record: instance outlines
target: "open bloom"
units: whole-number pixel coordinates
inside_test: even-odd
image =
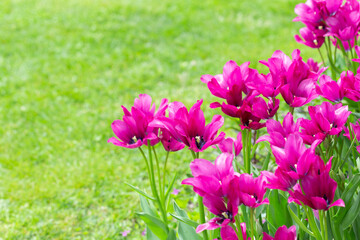
[[[329,31],[326,35],[330,36],[334,36],[342,41],[347,41],[354,40],[358,33],[360,20],[359,3],[356,1],[346,1],[344,5],[340,7],[336,13],[326,19],[325,21],[328,27]]]
[[[210,212],[217,216],[213,218],[208,222],[200,225],[196,228],[196,232],[199,233],[203,231],[204,230],[212,230],[220,227],[224,227],[228,225],[230,223],[234,223],[235,221],[234,217],[237,215],[238,211],[238,207],[228,202],[228,204],[225,203],[223,198],[217,196],[209,195],[205,195],[203,199],[203,202]]]
[[[213,145],[217,144],[223,140],[226,134],[222,132],[217,136],[218,131],[223,124],[224,120],[221,115],[214,115],[214,116],[210,124],[205,125],[205,119],[204,114],[200,107],[201,107],[203,101],[199,100],[188,111],[185,106],[181,103],[176,102],[170,105],[171,111],[173,117],[159,117],[150,123],[150,126],[165,129],[177,140],[183,143],[195,152],[201,152]]]
[[[358,120],[355,124],[351,123],[350,124],[352,131],[352,137],[356,137],[357,141],[360,142],[360,120]],[[345,132],[344,136],[348,137],[350,141],[352,140],[350,134],[349,130],[345,127],[344,128]],[[356,147],[357,150],[360,154],[360,145]]]
[[[272,237],[266,233],[264,231],[263,235],[264,234],[263,240],[295,240],[297,239],[296,232],[296,226],[292,226],[288,229],[285,225],[280,227],[279,227],[276,232],[274,237]]]
[[[226,227],[221,228],[220,235],[221,233],[221,239],[224,240],[239,240],[235,231],[232,227],[228,226],[224,226]],[[241,223],[240,225],[242,233],[243,239],[240,240],[249,240],[252,238],[248,237],[247,238],[246,229],[246,225],[245,223]]]
[[[192,174],[195,177],[185,179],[181,182],[184,184],[193,186],[194,192],[203,197],[207,195],[214,195],[219,197],[223,197],[228,196],[230,190],[229,186],[230,182],[234,175],[234,170],[232,164],[233,159],[233,155],[228,153],[221,153],[217,158],[214,163],[214,164],[207,160],[203,159],[196,159],[190,163],[190,167]]]
[[[236,139],[230,137],[225,139],[221,142],[218,145],[218,146],[222,153],[231,153],[235,155],[233,156],[237,156],[239,155],[241,151],[243,146],[242,143],[242,137],[241,132],[239,132]]]
[[[294,123],[292,114],[288,113],[284,118],[282,125],[281,124],[281,123],[272,119],[267,120],[266,125],[267,131],[270,135],[264,135],[260,137],[257,141],[257,143],[263,141],[268,141],[271,145],[283,148],[287,139],[290,134],[298,132],[300,127],[300,121],[298,121]]]
[[[267,103],[264,99],[258,96],[260,94],[259,89],[263,89],[261,82],[266,82],[266,79],[264,75],[259,74],[257,70],[249,68],[249,62],[243,64],[239,66],[233,61],[228,61],[224,67],[223,74],[213,76],[211,75],[204,75],[200,78],[202,82],[206,83],[211,93],[215,96],[227,100],[223,103],[215,102],[210,105],[211,108],[220,108],[226,115],[241,119],[241,127],[244,128],[258,129],[264,126],[264,123],[260,123],[260,119],[267,119],[273,117],[279,106],[279,100],[271,98]],[[270,92],[268,94],[272,95]]]
[[[255,178],[251,175],[244,173],[239,176],[235,176],[231,182],[231,186],[232,192],[230,193],[230,197],[237,205],[244,204],[244,205],[252,208],[256,208],[264,204],[270,204],[267,198],[263,198],[266,191],[266,180],[265,176],[261,175],[259,177]]]
[[[146,146],[149,139],[152,146],[156,144],[160,141],[157,135],[158,131],[158,128],[151,127],[149,124],[154,118],[166,115],[165,114],[165,111],[168,105],[167,103],[167,99],[163,99],[158,110],[155,113],[155,104],[151,104],[152,98],[148,95],[144,94],[140,94],[138,98],[135,99],[134,106],[131,108],[131,112],[122,106],[124,114],[123,120],[115,120],[111,125],[113,132],[118,138],[112,137],[107,141],[115,145],[127,148],[136,148],[141,146],[146,143]]]
[[[294,107],[299,107],[304,105],[315,99],[318,95],[315,90],[315,85],[319,77],[326,68],[322,68],[316,72],[313,72],[308,64],[304,62],[300,56],[300,51],[297,49],[292,52],[292,61],[290,58],[280,51],[276,51],[271,58],[267,61],[259,61],[267,66],[268,66],[273,80],[276,84],[275,83],[274,88],[279,89],[282,96],[285,101],[289,106]]]
[[[348,106],[344,106],[340,103],[333,105],[328,102],[324,102],[320,105],[314,106],[309,106],[308,110],[311,118],[311,120],[303,119],[300,124],[303,129],[300,133],[306,144],[311,144],[317,139],[324,140],[327,135],[338,135],[342,130],[346,122],[348,117],[352,113],[348,110]]]
[[[323,44],[325,40],[326,39],[322,36],[319,36],[317,35],[311,30],[307,27],[305,27],[300,29],[300,33],[301,37],[299,35],[295,35],[295,40],[299,43],[303,44],[312,48],[320,48]]]
[[[235,61],[230,61],[225,64],[223,70],[223,74],[219,74],[214,76],[210,75],[204,75],[200,78],[202,82],[206,83],[211,93],[215,96],[226,100],[226,103],[221,104],[219,103],[214,103],[210,106],[213,108],[217,107],[221,107],[224,113],[228,115],[233,117],[237,117],[238,113],[238,107],[242,106],[244,98],[243,99],[243,94],[246,95],[250,94],[251,90],[244,84],[249,76],[256,75],[257,71],[248,67],[250,63],[247,62],[239,66],[237,64]]]
[[[341,199],[334,201],[335,192],[337,187],[337,183],[332,179],[330,177],[328,172],[325,171],[319,174],[310,174],[305,178],[301,181],[301,187],[298,183],[294,188],[294,191],[289,191],[291,198],[289,198],[289,202],[293,201],[299,204],[303,203],[313,209],[320,210],[327,210],[331,207],[336,206],[344,207],[345,205],[343,200]]]

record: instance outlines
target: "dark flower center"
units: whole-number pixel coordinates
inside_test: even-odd
[[[295,166],[291,165],[290,164],[290,169],[295,172],[297,172]]]
[[[323,196],[323,198],[326,202],[329,207],[330,203],[330,202],[325,193]]]
[[[233,218],[233,214],[229,211],[225,211],[227,212],[223,212],[220,216],[219,214],[220,220],[216,221],[217,224],[221,225],[226,219],[230,219],[231,221]]]
[[[132,145],[130,144],[135,144],[139,139],[141,140],[143,139],[140,138],[138,139],[136,136],[134,136],[130,139],[129,144]]]
[[[199,149],[200,151],[205,144],[205,140],[204,142],[203,136],[196,136],[195,138],[195,142],[198,149]]]

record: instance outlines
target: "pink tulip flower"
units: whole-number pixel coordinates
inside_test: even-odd
[[[235,231],[233,228],[227,225],[227,226],[221,228],[220,235],[222,240],[239,240]],[[247,237],[246,230],[246,225],[245,223],[241,223],[240,225],[242,233],[243,239],[241,240],[251,240],[251,238],[249,237]]]
[[[242,143],[242,137],[241,132],[239,132],[236,139],[230,137],[225,139],[221,142],[218,145],[218,146],[222,153],[229,153],[234,154],[235,157],[239,155],[241,151],[243,146]]]
[[[270,135],[264,135],[258,138],[257,143],[263,141],[268,141],[271,145],[283,148],[285,146],[285,142],[290,134],[298,132],[300,127],[300,120],[295,123],[294,123],[292,114],[288,113],[284,118],[282,126],[281,123],[272,119],[267,120],[266,125],[267,131]]]
[[[201,152],[205,150],[209,147],[217,144],[223,140],[226,134],[222,132],[216,137],[218,131],[223,124],[224,120],[221,115],[215,115],[209,124],[205,125],[205,119],[204,114],[200,107],[203,101],[199,100],[193,105],[189,111],[186,108],[182,103],[176,102],[169,105],[169,117],[159,117],[150,123],[150,126],[165,129],[177,140],[185,144],[191,150],[195,152]]]
[[[296,240],[297,238],[296,230],[296,226],[292,226],[288,229],[285,225],[280,227],[279,227],[276,232],[274,237],[272,237],[266,233],[264,231],[263,236],[264,234],[263,240]]]
[[[155,113],[155,104],[151,105],[152,100],[150,96],[145,94],[140,94],[138,98],[135,99],[134,105],[131,109],[131,112],[127,110],[124,106],[122,106],[124,114],[123,120],[115,120],[111,126],[114,133],[117,137],[112,137],[107,141],[117,146],[128,148],[137,148],[143,145],[143,144],[147,145],[147,141],[150,140],[150,144],[153,145],[157,144],[159,142],[158,133],[158,128],[149,126],[149,123],[155,118],[165,115],[165,111],[168,105],[168,100],[164,98],[161,102],[159,109]]]
[[[265,176],[261,175],[259,177],[255,178],[251,175],[244,173],[239,176],[235,176],[231,182],[231,186],[232,192],[230,193],[230,197],[237,205],[244,204],[244,205],[252,208],[256,208],[264,204],[270,204],[267,198],[263,199],[264,195],[266,191],[266,180]]]
[[[323,210],[327,211],[330,207],[337,206],[344,207],[345,205],[343,200],[341,199],[334,201],[335,192],[337,187],[337,183],[332,179],[330,177],[328,171],[321,172],[315,175],[309,175],[301,181],[301,187],[298,183],[294,188],[294,191],[289,191],[291,198],[289,198],[289,202],[296,202],[297,204],[301,204],[300,202],[314,209],[319,210]]]
[[[328,102],[324,102],[320,105],[314,106],[309,106],[308,109],[311,119],[312,120],[302,119],[300,124],[303,129],[300,133],[306,144],[311,144],[317,139],[324,140],[327,135],[338,135],[343,129],[348,117],[352,113],[348,110],[348,106],[344,106],[340,103],[333,105]]]

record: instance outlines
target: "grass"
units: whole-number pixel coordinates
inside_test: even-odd
[[[301,48],[304,56],[309,58],[312,51],[296,43],[293,38],[299,28],[300,23],[293,23],[295,1],[282,0],[222,1],[185,1],[67,0],[2,0],[0,7],[0,117],[0,239],[123,239],[121,232],[125,230],[133,230],[127,239],[141,239],[140,233],[143,227],[133,214],[138,210],[138,197],[125,185],[125,181],[144,188],[149,187],[143,183],[147,178],[140,154],[135,150],[125,150],[106,143],[107,139],[113,135],[110,126],[111,122],[122,117],[121,105],[131,106],[135,97],[140,93],[149,93],[158,104],[163,97],[190,105],[202,97],[206,106],[214,99],[199,79],[202,74],[213,74],[220,73],[225,62],[233,58],[239,64],[251,60],[251,66],[264,70],[257,61],[269,58],[275,49],[280,49],[289,55],[294,48]],[[177,154],[170,160],[174,171],[188,172],[189,155]],[[215,111],[206,109],[206,116],[209,120]],[[185,191],[178,181],[176,188],[182,189],[179,198]]]

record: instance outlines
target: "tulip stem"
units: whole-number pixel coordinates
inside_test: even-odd
[[[163,175],[163,191],[165,192],[166,175],[166,171],[167,163],[170,151],[167,151],[165,160],[164,164]],[[166,199],[163,200],[166,201]]]
[[[198,196],[198,202],[199,208],[200,220],[201,224],[204,224],[205,222],[205,213],[204,209],[203,198],[200,196]],[[208,240],[209,238],[208,239],[208,234],[206,230],[204,230],[203,233],[203,238],[204,240]]]
[[[320,227],[321,231],[322,239],[325,240],[325,236],[324,221],[323,212],[322,210],[318,210],[319,217]]]
[[[163,204],[161,200],[157,191],[156,185],[154,181],[155,180],[154,167],[153,168],[152,153],[151,148],[152,148],[150,144],[150,140],[148,140],[148,150],[150,166],[151,174],[152,178],[153,194],[154,194],[156,199],[159,206],[160,211],[164,222],[166,227],[167,232],[168,230],[168,225],[167,214],[164,209]]]
[[[241,226],[240,222],[239,215],[237,215],[235,216],[235,220],[237,231],[236,231],[238,238],[238,240],[243,240],[243,238]]]
[[[160,197],[162,200],[163,202],[164,200],[164,190],[162,184],[161,177],[160,168],[159,161],[157,156],[156,151],[154,146],[152,146],[153,151],[155,158],[157,170],[158,176],[159,185]]]
[[[323,214],[324,218],[323,216],[324,220],[325,232],[325,240],[328,240],[328,236],[327,223],[326,213],[324,209]]]
[[[200,219],[200,223],[203,224],[206,222],[205,216],[205,212],[204,208],[203,199],[201,196],[198,196],[198,203]],[[205,231],[204,229],[203,234],[203,240],[209,240],[208,234],[206,229]],[[191,150],[190,151],[192,152],[194,159],[198,159],[199,157],[199,152],[195,152]]]
[[[289,111],[293,116],[294,112],[294,107],[289,106]]]
[[[319,53],[323,63],[325,66],[325,61],[321,52],[320,48],[318,48]]]
[[[255,239],[254,238],[254,208],[250,208],[250,217],[251,233],[251,240]]]

